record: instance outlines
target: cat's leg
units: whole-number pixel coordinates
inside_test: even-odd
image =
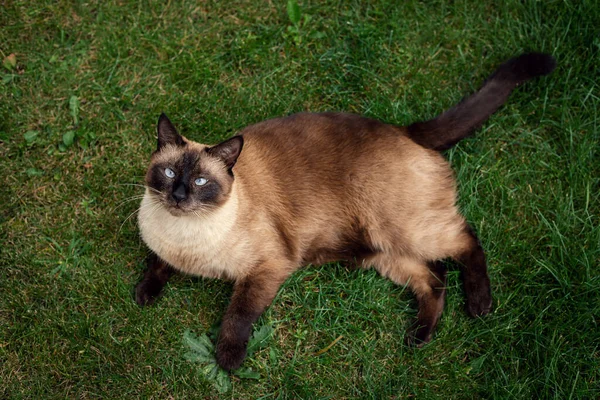
[[[492,308],[492,301],[490,284],[490,280],[487,271],[487,267],[485,255],[477,237],[470,226],[466,225],[467,239],[468,245],[466,250],[462,252],[457,256],[453,258],[461,264],[461,271],[466,299],[466,308],[468,313],[473,317],[481,316],[489,313]]]
[[[427,262],[430,272],[430,277],[423,284],[410,285],[416,296],[418,304],[418,310],[417,319],[406,337],[407,344],[414,345],[418,347],[422,346],[430,341],[443,311],[445,303],[447,276],[447,269],[441,261]]]
[[[137,304],[141,306],[151,305],[154,302],[169,279],[174,274],[175,270],[155,254],[151,253],[147,259],[147,268],[141,281],[137,285],[135,289],[135,299]]]
[[[418,304],[417,320],[413,325],[407,336],[407,343],[421,346],[429,342],[436,327],[444,307],[446,288],[446,279],[447,269],[441,261],[426,262],[406,257],[397,257],[393,259],[379,256],[374,259],[373,265],[380,273],[400,285],[408,285],[415,294]]]
[[[262,262],[245,278],[238,281],[234,284],[234,290],[230,304],[223,318],[218,340],[216,357],[219,365],[226,370],[233,370],[238,368],[242,363],[246,355],[246,351],[252,325],[270,304],[276,295],[280,287],[291,273],[293,269],[289,262],[271,262]]]

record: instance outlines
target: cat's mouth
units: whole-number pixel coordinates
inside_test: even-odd
[[[178,202],[171,198],[163,196],[158,196],[159,203],[162,204],[162,208],[167,211],[172,215],[178,217],[183,215],[190,214],[192,211],[186,201],[180,201]]]
[[[192,211],[188,209],[184,205],[176,203],[171,203],[169,201],[166,207],[168,212],[172,215],[178,217],[186,215],[191,213]]]
[[[197,204],[181,203],[166,201],[165,209],[172,215],[176,217],[191,216],[201,216],[207,210],[202,207],[198,207]]]
[[[170,204],[166,204],[164,208],[174,217],[184,217],[188,216],[200,218],[210,214],[214,211],[214,208],[209,205],[195,203],[191,204],[188,203],[184,204],[168,203]]]

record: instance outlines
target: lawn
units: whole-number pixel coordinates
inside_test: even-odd
[[[301,1],[299,18],[288,14],[286,1],[4,1],[0,11],[0,252],[0,399],[37,399],[356,398],[586,398],[600,398],[600,35],[600,9],[595,1],[335,1]],[[488,257],[495,311],[482,319],[468,318],[457,268],[451,268],[446,309],[433,341],[420,350],[405,346],[402,338],[417,313],[411,293],[370,271],[349,269],[338,265],[305,268],[292,276],[256,326],[273,328],[265,344],[244,362],[258,379],[230,377],[231,389],[222,394],[202,363],[189,361],[189,332],[197,336],[215,331],[232,289],[226,282],[180,276],[173,279],[156,305],[141,310],[133,301],[133,287],[141,277],[147,251],[139,236],[135,216],[147,161],[155,146],[155,123],[164,110],[184,135],[203,143],[216,143],[251,123],[300,111],[349,111],[400,125],[432,117],[477,88],[496,65],[518,53],[535,50],[553,54],[559,64],[553,75],[524,84],[474,136],[446,153],[458,177],[461,208],[478,233]]]

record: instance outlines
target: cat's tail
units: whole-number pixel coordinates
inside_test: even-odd
[[[551,73],[557,64],[555,60],[551,55],[540,53],[527,53],[509,60],[503,64],[488,78],[477,92],[464,99],[460,103],[433,119],[428,121],[413,123],[407,127],[409,137],[414,141],[424,147],[440,151],[448,149],[464,138],[469,136],[503,104],[516,86],[528,80]]]

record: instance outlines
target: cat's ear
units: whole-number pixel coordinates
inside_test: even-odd
[[[158,138],[157,149],[159,152],[164,146],[169,144],[179,146],[184,146],[185,144],[182,136],[178,132],[165,113],[161,113],[157,125],[157,134]]]
[[[219,144],[207,149],[207,152],[223,161],[226,165],[229,170],[234,166],[241,151],[243,146],[243,140],[242,136],[235,136]]]

